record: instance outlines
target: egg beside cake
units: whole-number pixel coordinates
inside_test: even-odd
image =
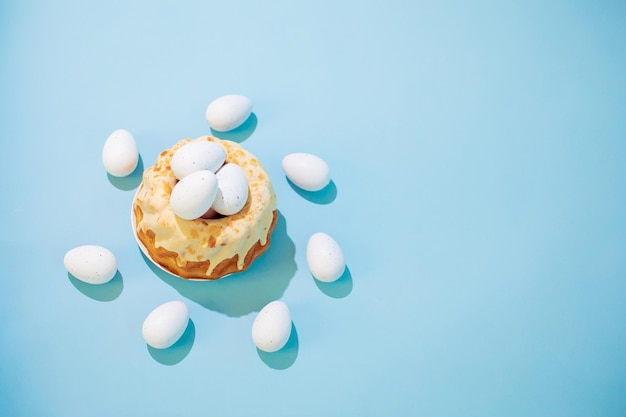
[[[182,278],[193,279],[215,280],[230,274],[243,271],[269,247],[271,234],[275,226],[277,217],[276,197],[270,178],[258,158],[237,143],[208,136],[203,136],[196,139],[183,139],[159,155],[155,164],[144,171],[142,182],[134,198],[132,207],[134,232],[140,244],[148,257],[162,268]],[[200,163],[197,171],[188,168],[182,178],[177,178],[172,165],[178,168],[181,156],[188,152],[189,159],[211,160],[215,157],[187,151],[192,147],[203,148],[206,143],[221,146],[225,152],[224,160],[215,173]],[[187,216],[181,217],[174,209],[183,206]],[[172,196],[178,199],[172,208]],[[194,183],[193,174],[200,178]],[[217,178],[222,177],[220,184],[211,174]],[[207,171],[198,176],[198,171]],[[181,186],[189,189],[179,190]],[[182,149],[181,154],[173,158]],[[244,177],[247,184],[242,183]]]

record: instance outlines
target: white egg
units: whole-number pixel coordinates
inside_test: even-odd
[[[206,118],[211,128],[217,131],[223,132],[232,130],[243,124],[248,118],[252,111],[252,104],[249,98],[241,95],[232,94],[219,97],[210,103],[206,110]]]
[[[170,347],[179,340],[184,333],[187,327],[189,319],[189,311],[187,305],[180,301],[170,301],[159,306],[152,311],[146,318],[143,323],[142,330],[143,337],[148,345],[158,349],[164,349]]]
[[[311,273],[318,280],[324,282],[333,282],[343,275],[345,268],[345,262],[342,250],[338,243],[330,236],[325,233],[319,232],[312,235],[309,239],[306,250],[306,257],[308,266]]]
[[[92,284],[102,284],[110,281],[115,275],[117,271],[117,261],[115,255],[109,250],[103,247],[95,245],[84,245],[72,249],[67,252],[64,257],[64,265],[68,272],[79,280]]]
[[[176,151],[171,160],[171,169],[177,179],[181,179],[194,172],[202,170],[207,170],[215,172],[223,165],[226,157],[226,151],[224,147],[218,143],[201,140],[203,141],[194,141],[185,145]]]
[[[319,191],[328,185],[330,181],[330,171],[326,162],[318,156],[307,153],[293,153],[284,157],[282,161],[282,167],[288,179],[297,186],[302,189],[308,191]]]
[[[235,214],[241,210],[247,201],[249,192],[247,179],[243,170],[239,165],[232,163],[228,163],[221,168],[216,174],[218,185],[218,190],[212,208],[218,213],[226,216]]]
[[[170,196],[170,204],[172,209],[177,216],[186,220],[191,220],[199,218],[209,210],[215,199],[217,192],[217,177],[213,172],[206,170],[200,170],[192,173],[186,176],[175,185]]]
[[[124,177],[129,175],[134,171],[138,164],[139,156],[138,147],[132,134],[126,130],[122,129],[118,129],[109,135],[103,147],[102,154],[102,161],[106,171],[110,174],[116,177]]]
[[[254,321],[252,327],[252,338],[255,345],[261,350],[267,352],[275,352],[283,348],[289,339],[291,333],[292,323],[290,313],[286,304],[281,301],[272,301],[260,310]]]

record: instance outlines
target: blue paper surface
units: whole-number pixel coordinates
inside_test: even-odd
[[[614,1],[477,1],[262,2],[168,1],[59,2],[6,0],[0,3],[0,130],[3,151],[0,213],[4,221],[0,249],[0,415],[5,416],[495,416],[624,416],[626,404],[626,3]],[[160,272],[141,255],[130,228],[130,205],[142,173],[161,152],[182,138],[213,134],[204,117],[206,106],[219,95],[245,94],[253,103],[253,115],[243,127],[220,137],[235,140],[259,157],[274,182],[280,215],[272,246],[247,272],[210,283],[180,281]],[[188,303],[192,321],[179,343],[167,350],[150,349],[141,336],[141,324],[151,309],[174,298]],[[120,273],[105,286],[92,287],[67,275],[62,258],[69,249],[84,244],[104,245],[116,254]],[[257,351],[249,334],[256,312],[276,298],[290,306],[293,335],[284,349],[272,355]],[[329,233],[343,247],[348,272],[336,283],[318,283],[309,273],[304,252],[309,235],[319,231]],[[332,184],[318,194],[299,190],[286,179],[279,163],[291,152],[309,152],[321,156],[331,167]],[[100,158],[106,136],[120,127],[133,132],[141,154],[140,169],[125,180],[107,176]]]

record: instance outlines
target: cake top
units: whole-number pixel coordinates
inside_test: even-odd
[[[259,160],[237,143],[208,136],[203,136],[196,139],[183,139],[176,143],[173,147],[162,152],[153,166],[145,170],[142,183],[135,198],[135,204],[142,210],[137,219],[137,228],[145,233],[154,235],[155,246],[164,248],[176,254],[176,264],[182,268],[189,262],[211,261],[206,274],[210,275],[215,267],[225,260],[238,255],[238,268],[243,269],[245,256],[252,246],[258,242],[265,246],[268,236],[268,231],[276,206],[276,196],[270,179]],[[175,214],[170,204],[170,196],[178,180],[174,174],[171,164],[173,155],[182,147],[191,142],[208,141],[220,144],[226,151],[226,163],[234,163],[243,169],[249,188],[248,198],[242,209],[233,215],[210,219],[201,218],[190,220],[184,220]]]

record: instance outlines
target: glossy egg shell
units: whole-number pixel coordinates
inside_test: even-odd
[[[142,335],[147,344],[158,349],[164,349],[170,347],[180,339],[187,327],[189,319],[189,310],[184,302],[176,300],[162,304],[149,313],[142,325]]]
[[[330,170],[328,164],[321,158],[316,155],[308,153],[293,153],[284,157],[282,161],[282,167],[285,174],[291,182],[300,188],[306,191],[317,191],[321,190],[329,184],[330,180]]]
[[[64,255],[64,266],[68,272],[81,281],[92,284],[103,284],[110,281],[115,275],[117,271],[117,261],[115,256],[109,249],[96,245],[84,245],[73,248]]]
[[[206,170],[200,170],[192,173],[186,176],[175,185],[170,196],[170,204],[175,214],[179,217],[185,220],[191,220],[199,218],[209,210],[215,199],[217,192],[217,177],[213,172]]]
[[[230,94],[218,98],[212,101],[208,106],[206,110],[206,118],[211,128],[217,131],[224,132],[232,130],[238,127],[246,121],[252,112],[252,104],[249,98],[242,95]]]
[[[336,241],[326,233],[319,232],[314,234],[309,238],[306,249],[306,257],[308,266],[311,273],[318,280],[324,282],[333,282],[343,275],[345,268],[345,261],[342,249]]]
[[[254,320],[252,328],[252,339],[257,348],[266,352],[276,352],[285,346],[290,337],[292,324],[290,312],[286,304],[281,301],[273,301],[263,307]]]
[[[102,154],[102,161],[106,171],[111,175],[117,177],[124,177],[129,175],[134,171],[137,166],[139,158],[138,146],[132,134],[126,130],[122,129],[118,129],[109,135],[103,147]]]
[[[233,163],[228,163],[221,168],[216,174],[218,185],[218,190],[212,208],[218,213],[226,216],[235,214],[243,208],[248,198],[249,191],[247,179],[245,173],[241,167]]]
[[[193,141],[181,147],[172,157],[170,165],[176,178],[180,180],[194,172],[202,170],[207,170],[215,173],[224,163],[226,156],[226,150],[218,143],[206,141]]]

